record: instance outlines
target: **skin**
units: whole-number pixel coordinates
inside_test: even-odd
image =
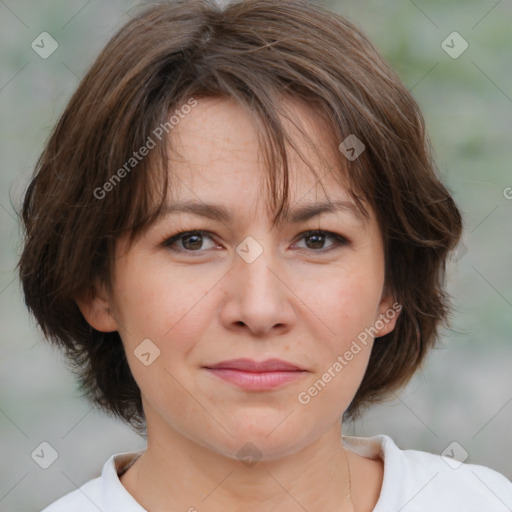
[[[148,449],[121,478],[122,484],[147,511],[259,511],[372,511],[382,486],[383,461],[371,460],[346,450],[351,475],[354,509],[346,497],[348,476],[341,436],[341,417],[357,390],[367,366],[373,339],[305,406],[296,399],[299,393],[308,390],[366,328],[374,325],[395,301],[384,293],[384,252],[381,234],[373,210],[366,224],[349,211],[326,213],[296,224],[286,221],[272,229],[264,179],[266,171],[258,143],[256,121],[231,99],[202,99],[171,133],[176,152],[171,163],[176,185],[172,200],[195,200],[220,204],[234,212],[233,222],[226,223],[185,213],[167,215],[153,225],[131,246],[119,239],[111,292],[100,286],[94,299],[78,303],[89,324],[101,331],[119,330],[134,377],[141,390],[148,431]],[[324,189],[303,161],[290,149],[290,205],[349,198],[347,191],[324,167],[338,149],[325,141],[326,127],[311,108],[291,100],[286,101],[291,114],[306,130],[320,153],[305,143],[292,124],[285,120],[285,127],[322,178]],[[202,367],[240,356],[260,360],[276,357],[297,364],[306,370],[299,379],[269,391],[247,391],[216,377]],[[247,263],[235,250],[247,236],[253,237],[264,251],[253,263]],[[159,356],[147,367],[133,353],[143,339],[150,339],[161,351]],[[211,234],[187,243],[183,238],[174,244],[181,253],[161,244],[179,231],[201,229]],[[262,459],[248,468],[236,455],[248,441],[257,447]],[[347,245],[336,245],[336,240],[327,234],[323,242],[301,235],[314,228],[334,232],[350,240]],[[377,333],[380,337],[394,329],[396,315]]]

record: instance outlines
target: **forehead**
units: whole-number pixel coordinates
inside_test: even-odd
[[[255,208],[261,203],[268,189],[269,177],[268,165],[262,152],[261,126],[258,119],[243,106],[229,98],[203,98],[173,129],[170,135],[170,171],[174,178],[170,202],[183,202],[226,203],[236,209],[245,210]],[[336,145],[327,125],[313,109],[293,99],[286,99],[286,113],[281,119],[283,129],[300,153],[287,144],[287,150],[290,204],[332,201],[351,202],[344,170],[340,168]]]

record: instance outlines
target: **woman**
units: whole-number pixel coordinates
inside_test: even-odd
[[[231,510],[456,511],[509,510],[512,505],[512,483],[486,467],[464,464],[455,468],[442,457],[417,451],[401,451],[387,435],[364,438],[342,436],[343,422],[405,384],[424,360],[449,312],[443,272],[446,259],[461,237],[462,221],[452,197],[436,175],[418,105],[365,36],[347,20],[306,1],[247,0],[220,7],[210,0],[155,4],[127,23],[107,45],[81,83],[48,142],[26,195],[23,212],[27,236],[19,267],[27,303],[48,337],[66,350],[92,400],[148,436],[146,451],[112,455],[99,477],[51,505],[44,511],[219,511]]]

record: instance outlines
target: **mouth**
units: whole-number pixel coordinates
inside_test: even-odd
[[[223,361],[214,365],[202,367],[214,376],[246,390],[261,391],[274,389],[296,380],[303,376],[308,371],[296,365],[277,359],[271,359],[259,362],[248,359],[234,359],[236,360]]]

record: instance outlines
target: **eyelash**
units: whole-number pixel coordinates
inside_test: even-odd
[[[324,230],[310,230],[302,233],[298,241],[313,235],[325,235],[334,239],[335,243],[326,249],[321,249],[317,250],[313,249],[300,249],[303,251],[324,254],[341,247],[350,245],[350,242],[344,237],[338,234]],[[204,237],[212,238],[211,234],[207,231],[201,230],[192,230],[188,231],[182,231],[173,235],[162,242],[161,246],[175,252],[186,253],[192,254],[206,252],[200,249],[195,251],[173,247],[173,244],[187,235],[197,235]]]

